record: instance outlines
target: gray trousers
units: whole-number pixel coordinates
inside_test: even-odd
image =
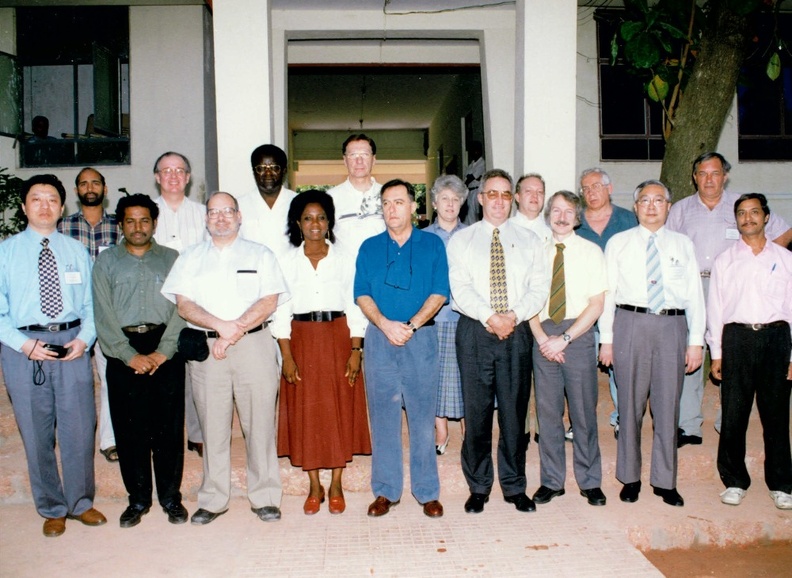
[[[678,426],[687,435],[701,437],[703,420],[702,405],[705,383],[704,364],[702,359],[702,364],[694,373],[684,375],[683,386],[680,401],[679,419]],[[705,277],[702,281],[705,299],[708,297],[709,278]],[[720,409],[716,421],[716,429],[719,430],[720,422]],[[704,356],[708,353],[705,345]]]
[[[685,316],[659,316],[616,309],[614,325],[613,361],[616,380],[619,385],[618,407],[620,418],[620,433],[617,444],[616,478],[624,484],[641,481],[641,430],[647,402],[650,403],[654,429],[651,458],[650,483],[656,488],[671,489],[676,487],[677,465],[677,427],[679,416],[679,403],[685,369],[685,353],[687,346],[687,328]]]
[[[2,366],[7,389],[25,449],[32,494],[37,511],[44,518],[64,517],[68,514],[79,515],[92,507],[95,493],[94,464],[94,448],[96,421],[93,378],[89,352],[74,361],[41,361],[42,371],[37,380],[44,382],[36,386],[33,378],[36,362],[4,345],[1,349]],[[24,331],[27,336],[48,343],[62,345],[78,336],[80,328],[76,328],[55,333]],[[57,440],[62,468],[62,479],[58,469],[58,462],[55,450]]]
[[[557,490],[564,488],[566,473],[565,443],[563,418],[566,392],[571,421],[574,425],[573,452],[573,461],[575,477],[580,488],[585,490],[600,487],[602,478],[600,449],[598,443],[597,412],[598,387],[597,382],[597,366],[591,363],[595,345],[594,332],[593,328],[569,343],[565,350],[565,364],[550,361],[540,354],[538,343],[534,342],[533,360],[537,413],[542,433],[539,440],[540,478],[541,485]],[[575,319],[568,319],[557,325],[551,320],[544,321],[541,326],[548,336],[561,335],[574,323]]]

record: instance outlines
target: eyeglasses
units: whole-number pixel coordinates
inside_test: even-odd
[[[585,195],[590,192],[599,192],[606,186],[602,183],[594,183],[593,185],[581,187],[580,192]]]
[[[171,167],[166,167],[157,171],[158,173],[163,174],[167,176],[176,175],[182,177],[189,172],[184,168],[178,167],[175,168]]]
[[[259,175],[264,175],[267,171],[274,174],[278,174],[282,172],[282,167],[278,165],[274,164],[262,164],[254,167],[254,171]]]
[[[221,215],[227,218],[229,218],[235,215],[237,211],[234,207],[225,207],[221,209],[213,208],[207,210],[207,215],[210,220],[217,219]]]
[[[365,152],[356,152],[354,153],[345,153],[344,157],[345,156],[354,159],[360,159],[365,160],[369,159],[372,155],[371,153]]]
[[[506,201],[511,201],[513,196],[512,191],[506,191],[490,190],[488,191],[483,191],[482,194],[490,200],[497,200],[500,198]]]
[[[637,200],[635,203],[645,208],[649,206],[650,204],[656,207],[659,207],[668,202],[668,200],[664,198],[660,197],[652,198],[646,197]]]

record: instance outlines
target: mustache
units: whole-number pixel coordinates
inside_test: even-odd
[[[554,224],[560,226],[566,226],[570,225],[570,222],[565,220],[558,220],[553,223]]]

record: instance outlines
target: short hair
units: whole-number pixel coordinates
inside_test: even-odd
[[[503,178],[509,181],[510,185],[513,191],[514,186],[512,177],[506,170],[500,169],[495,168],[487,171],[483,174],[479,181],[479,187],[477,192],[482,194],[484,185],[488,179],[495,178]]]
[[[641,193],[643,189],[649,186],[658,186],[662,188],[664,192],[666,200],[671,202],[672,196],[670,189],[666,185],[660,181],[655,179],[651,179],[643,182],[638,185],[635,190],[633,194],[633,198],[634,202],[637,202],[639,194]]]
[[[408,195],[412,201],[415,201],[416,196],[415,191],[413,185],[406,181],[401,179],[393,179],[383,184],[380,193],[380,198],[387,189],[396,187],[397,186],[404,186],[407,190]]]
[[[235,210],[239,211],[239,205],[237,199],[231,194],[227,192],[217,190],[219,191],[214,191],[209,194],[204,205],[208,208],[209,203],[212,198],[218,195],[226,195],[232,199],[235,209]]]
[[[766,196],[760,193],[744,193],[735,201],[734,208],[735,217],[736,216],[739,205],[748,200],[754,199],[758,200],[765,216],[770,216],[770,211]]]
[[[702,154],[694,160],[692,167],[692,171],[691,176],[694,178],[699,165],[704,162],[711,159],[716,158],[720,161],[723,168],[724,172],[728,173],[731,169],[731,164],[726,160],[724,156],[719,153],[713,151],[709,151]]]
[[[20,196],[22,204],[25,204],[27,195],[34,185],[46,185],[54,187],[59,194],[61,205],[65,203],[66,194],[65,189],[61,181],[54,174],[39,174],[31,177],[22,183],[20,190]]]
[[[125,212],[127,208],[136,207],[148,208],[153,221],[157,220],[159,215],[159,206],[147,195],[138,193],[121,197],[117,203],[115,211],[116,219],[121,226],[125,217]]]
[[[177,156],[181,158],[184,162],[186,166],[187,173],[191,173],[191,166],[189,161],[187,157],[180,153],[172,151],[168,151],[160,155],[155,162],[153,169],[154,174],[158,172],[158,165],[160,161],[164,158],[168,156]]]
[[[436,202],[437,196],[441,191],[448,189],[455,193],[459,198],[462,205],[466,200],[469,192],[467,187],[463,181],[456,175],[440,175],[435,181],[430,191],[430,198],[431,202]]]
[[[372,155],[376,155],[376,145],[373,139],[362,133],[349,136],[343,143],[342,146],[342,155],[346,155],[346,149],[348,144],[355,141],[366,141],[370,146],[372,150]]]
[[[519,178],[515,184],[515,192],[519,191],[520,184],[525,180],[529,178],[535,178],[539,180],[542,184],[543,189],[546,189],[546,185],[545,181],[542,176],[538,173],[526,173]]]
[[[288,168],[288,161],[286,153],[279,147],[273,144],[265,144],[259,146],[252,151],[250,159],[251,161],[251,167],[254,168],[258,165],[261,158],[265,156],[271,156],[284,171]]]
[[[289,238],[289,242],[294,246],[299,246],[303,239],[302,230],[300,224],[303,212],[308,205],[314,203],[320,205],[326,214],[328,222],[328,240],[334,244],[336,239],[333,230],[335,223],[335,210],[332,197],[324,191],[317,189],[310,189],[299,194],[293,199],[290,205],[287,218],[287,228],[286,233]]]
[[[93,167],[85,167],[81,169],[75,178],[75,186],[79,186],[79,181],[81,176],[85,171],[90,170],[96,172],[99,176],[103,187],[106,186],[105,176]]]
[[[607,186],[611,184],[611,179],[607,172],[603,169],[599,167],[592,167],[582,171],[579,178],[579,183],[582,183],[583,178],[591,174],[599,174],[602,180],[602,184]]]
[[[575,211],[575,219],[576,217],[575,227],[581,223],[581,216],[583,208],[583,204],[581,198],[576,194],[567,190],[561,190],[554,193],[547,202],[544,212],[545,221],[549,222],[551,210],[551,207],[555,198],[561,197],[574,207]]]

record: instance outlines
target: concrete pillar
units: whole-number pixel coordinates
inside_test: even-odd
[[[485,147],[484,156],[487,162],[487,168],[500,168],[514,174],[514,141],[515,81],[514,68],[515,64],[514,31],[510,28],[488,28],[483,31],[481,42],[481,68],[485,139]]]

